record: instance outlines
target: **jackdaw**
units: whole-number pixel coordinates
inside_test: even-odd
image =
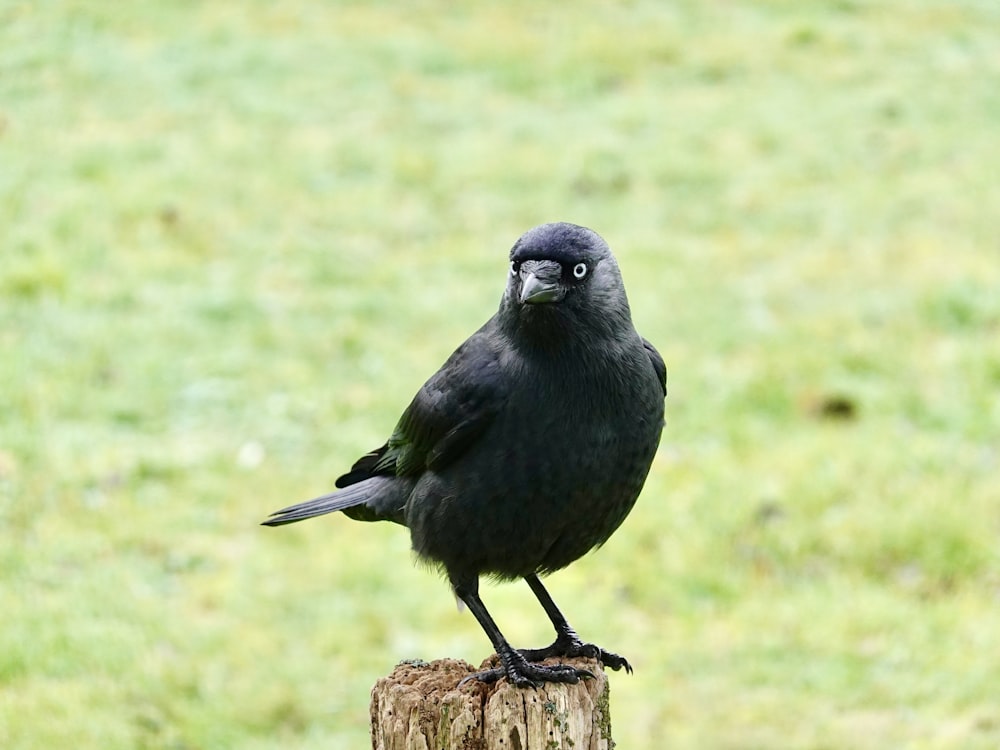
[[[529,230],[512,246],[508,282],[497,313],[463,343],[417,393],[385,444],[361,457],[335,484],[339,490],[273,513],[264,525],[277,526],[336,511],[361,521],[393,521],[408,528],[416,555],[437,565],[488,635],[502,666],[473,676],[488,683],[503,677],[522,687],[551,682],[575,682],[588,673],[563,664],[538,664],[548,657],[592,656],[610,668],[632,670],[626,658],[581,640],[555,605],[538,577],[563,568],[606,541],[626,518],[643,486],[659,442],[664,420],[666,365],[656,349],[635,331],[618,265],[605,241],[592,230],[568,223],[550,223]],[[478,595],[480,575],[505,580],[524,578],[556,629],[556,640],[546,648],[516,651],[505,639]]]

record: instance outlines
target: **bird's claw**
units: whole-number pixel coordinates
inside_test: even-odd
[[[570,640],[559,638],[547,648],[530,650],[526,649],[518,651],[528,662],[536,662],[553,657],[571,658],[582,657],[598,660],[605,667],[618,671],[624,667],[627,673],[632,674],[632,667],[626,658],[615,653],[607,651],[592,643],[585,643],[577,638]]]
[[[632,674],[633,668],[626,658],[620,655],[600,649],[600,653],[598,658],[604,666],[616,671],[624,668],[628,674]]]
[[[472,673],[461,679],[457,686],[459,688],[468,683],[474,681],[481,682],[485,684],[491,684],[500,679],[503,675],[503,670],[499,669],[491,669]]]
[[[579,669],[570,665],[562,664],[544,665],[530,662],[522,657],[520,653],[514,651],[510,658],[502,660],[501,666],[469,674],[458,683],[459,687],[471,681],[477,681],[486,684],[492,684],[505,677],[511,684],[521,687],[541,688],[545,682],[576,684],[582,679],[594,679],[595,675],[587,669]]]

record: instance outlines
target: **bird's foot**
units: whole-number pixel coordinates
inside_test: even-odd
[[[625,657],[605,650],[595,644],[583,642],[575,633],[563,634],[561,633],[553,643],[547,647],[539,649],[526,649],[520,650],[520,654],[529,662],[536,662],[553,657],[571,658],[576,657],[582,657],[594,659],[600,661],[602,665],[616,671],[624,668],[629,675],[633,671],[631,665]]]
[[[520,687],[531,687],[538,688],[547,682],[576,684],[583,678],[594,678],[593,673],[564,664],[544,665],[529,662],[519,651],[512,650],[505,654],[500,654],[501,666],[470,674],[460,681],[459,686],[473,680],[489,684],[494,683],[505,676],[510,683]]]

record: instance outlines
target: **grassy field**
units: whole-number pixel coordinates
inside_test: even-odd
[[[525,228],[560,219],[595,227],[618,252],[639,329],[661,349],[671,375],[664,440],[639,505],[607,547],[549,580],[552,592],[582,635],[630,657],[636,674],[612,676],[613,729],[620,748],[763,749],[996,748],[1000,746],[1000,10],[995,0],[589,2],[561,8],[530,3],[0,2],[0,748],[365,748],[369,686],[403,657],[484,659],[487,640],[436,576],[414,563],[403,530],[330,518],[273,532],[257,525],[272,509],[323,492],[354,458],[383,441],[417,386],[495,309],[506,275],[506,251]],[[547,643],[549,627],[525,585],[487,586],[483,596],[517,645]]]

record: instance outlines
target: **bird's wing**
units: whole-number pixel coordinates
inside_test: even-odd
[[[353,464],[350,471],[341,476],[336,480],[335,485],[338,488],[343,488],[385,472],[376,472],[375,470],[382,458],[388,450],[388,442],[380,447],[364,455]]]
[[[643,338],[642,341],[658,379],[663,389],[664,397],[667,393],[667,386],[666,388],[667,375],[665,363],[662,357],[650,341]]]
[[[504,402],[506,395],[500,372],[498,352],[484,326],[453,353],[437,373],[424,384],[402,415],[395,429],[386,444],[360,458],[347,473],[337,480],[336,486],[344,487],[374,476],[415,476],[426,470],[438,470],[448,465],[464,452],[488,427]]]

